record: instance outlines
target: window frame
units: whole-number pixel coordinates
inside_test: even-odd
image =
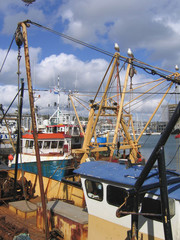
[[[88,198],[101,202],[104,200],[104,193],[103,184],[101,182],[93,180],[87,179],[85,181],[85,185],[86,193],[88,197]],[[88,189],[89,187],[87,185],[87,183],[93,184],[91,185],[92,191],[89,191]],[[101,189],[98,189],[97,183],[98,184],[101,186]]]

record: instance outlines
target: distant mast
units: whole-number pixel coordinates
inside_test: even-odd
[[[57,119],[59,123],[60,121],[60,113],[61,115],[60,106],[60,78],[58,74],[58,82],[57,86],[58,96],[57,111]]]
[[[49,119],[51,124],[59,124],[60,122],[60,120],[62,112],[60,110],[60,85],[59,81],[60,83],[60,78],[58,74],[58,81],[57,88],[55,87],[53,91],[54,91],[55,94],[58,94],[57,108],[55,112],[53,114]]]

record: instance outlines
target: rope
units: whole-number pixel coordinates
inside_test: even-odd
[[[126,205],[128,197],[129,197],[129,194],[126,198],[125,196],[125,199],[123,203],[119,206],[116,212],[116,216],[119,217],[120,217],[120,209],[125,205]]]
[[[15,38],[15,32],[14,34],[9,47],[3,62],[1,67],[0,70],[0,74],[2,70],[8,55],[12,46],[13,42]]]
[[[180,80],[179,75],[175,75],[171,72],[154,66],[149,65],[143,62],[142,62],[135,58],[133,58],[131,64],[136,67],[143,69],[145,71],[149,74],[153,75],[157,75],[166,79],[166,80],[175,82],[178,84],[180,84]],[[64,34],[56,31],[37,23],[31,21],[31,20],[27,20],[23,23],[27,24],[31,24],[44,29],[48,31],[61,37],[71,41],[89,48],[106,55],[112,57],[115,55],[111,53],[100,48],[94,46],[85,42],[79,40]],[[119,60],[125,62],[129,59],[127,57],[119,56]],[[172,75],[167,76],[166,72],[167,72]]]

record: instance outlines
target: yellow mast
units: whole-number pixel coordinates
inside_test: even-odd
[[[121,99],[120,106],[108,105],[107,100],[107,95],[113,76],[115,68],[119,60],[120,55],[117,51],[113,57],[113,58],[108,67],[109,71],[111,63],[112,66],[103,95],[100,102],[95,102],[96,96],[97,98],[98,93],[108,71],[106,71],[105,75],[102,80],[94,99],[89,107],[91,107],[89,115],[88,122],[84,138],[84,142],[82,148],[83,149],[77,149],[72,152],[77,153],[84,153],[81,159],[81,163],[85,161],[91,151],[93,153],[97,153],[97,152],[110,150],[110,160],[112,160],[113,154],[116,148],[116,144],[118,132],[121,126],[125,134],[127,142],[125,146],[120,146],[120,149],[131,149],[130,159],[134,162],[137,157],[137,150],[139,146],[137,145],[137,141],[133,141],[128,131],[129,125],[127,127],[123,118],[123,108],[128,81],[129,77],[129,73],[131,65],[132,60],[128,58],[127,61],[128,63],[126,73],[123,90],[121,93]],[[112,143],[106,143],[104,148],[96,143],[98,142],[96,140],[93,146],[91,142],[92,136],[96,137],[96,132],[95,132],[98,121],[100,116],[113,116],[117,117],[115,131]],[[112,111],[114,113],[106,113],[106,110]],[[129,116],[127,117],[131,118],[131,114],[126,114]],[[133,123],[130,119],[129,123]],[[97,113],[94,112],[97,110]],[[77,111],[76,112],[77,115]]]
[[[121,100],[118,113],[116,125],[113,141],[113,143],[111,149],[111,155],[110,153],[111,158],[112,158],[114,151],[117,138],[118,130],[120,121],[121,121],[123,111],[123,107],[124,101],[127,85],[128,80],[129,76],[130,66],[130,61],[129,61],[126,72],[125,80],[123,90],[121,94]]]
[[[69,97],[71,101],[73,108],[75,112],[76,117],[78,121],[78,123],[80,127],[81,133],[84,135],[85,134],[81,123],[77,112],[74,104],[72,98],[70,94]]]
[[[158,105],[151,116],[146,124],[146,125],[139,136],[137,140],[138,142],[139,140],[143,134],[149,124],[157,111],[162,103],[167,94],[171,88],[173,84],[173,83],[172,81],[169,87],[166,91]]]
[[[81,159],[81,163],[85,161],[88,156],[88,155],[90,148],[90,143],[93,136],[95,132],[95,130],[101,111],[106,104],[105,102],[106,100],[107,92],[109,88],[110,83],[113,75],[114,69],[118,60],[119,56],[119,53],[115,53],[112,60],[114,59],[113,65],[110,73],[106,87],[99,106],[98,106],[93,102],[91,105],[91,109],[90,111],[89,118],[85,135],[84,140],[83,146],[81,150],[77,152],[81,152],[85,154],[83,156]],[[98,112],[94,122],[95,111],[96,107],[98,107]],[[102,148],[96,147],[95,146],[96,150],[95,149],[92,151],[102,151]],[[108,68],[108,70],[110,66],[112,62],[111,60],[111,62]],[[101,83],[100,87],[102,84],[102,81]],[[95,99],[97,95],[98,94],[96,94]],[[107,74],[107,70],[106,73],[105,75]],[[105,77],[105,76],[104,76],[103,81]],[[99,91],[100,88],[97,90]]]

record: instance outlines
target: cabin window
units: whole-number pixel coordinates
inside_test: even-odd
[[[122,206],[121,207],[121,209],[122,213],[124,210],[125,212],[132,211],[133,209],[133,199],[132,197],[128,197],[127,191],[125,189],[114,186],[108,185],[107,188],[107,200],[108,204],[118,207]],[[123,212],[122,214],[120,215],[124,216]]]
[[[25,144],[25,148],[28,148],[29,146],[29,140],[26,140]]]
[[[43,142],[42,141],[38,141],[38,146],[40,150],[42,147]]]
[[[161,204],[160,200],[146,197],[145,196],[142,202],[142,204],[141,213],[145,213],[144,217],[154,220],[163,222],[162,221],[162,216],[156,216],[154,215],[153,217],[153,214],[157,214],[161,215]],[[149,212],[149,216],[148,214]]]
[[[58,148],[63,148],[63,141],[59,141]]]
[[[29,144],[29,148],[32,149],[34,144],[34,141],[30,141]]]
[[[53,133],[57,133],[57,127],[54,127],[53,129]]]
[[[76,142],[74,143],[79,143],[79,138],[77,137],[75,137],[74,141]]]
[[[60,130],[62,132],[64,132],[64,127],[61,127]]]
[[[45,149],[49,149],[50,147],[50,141],[44,141],[44,147]]]
[[[116,206],[118,207],[124,203],[126,195],[124,189],[109,185],[107,187],[107,202],[111,205]]]
[[[74,127],[74,134],[77,135],[78,135],[78,128],[76,127]]]
[[[51,147],[52,149],[56,149],[57,147],[58,142],[56,141],[52,141]]]
[[[72,134],[72,127],[69,127],[69,134]]]
[[[88,197],[95,200],[102,201],[103,199],[103,185],[99,182],[87,180],[86,179],[85,184]]]

